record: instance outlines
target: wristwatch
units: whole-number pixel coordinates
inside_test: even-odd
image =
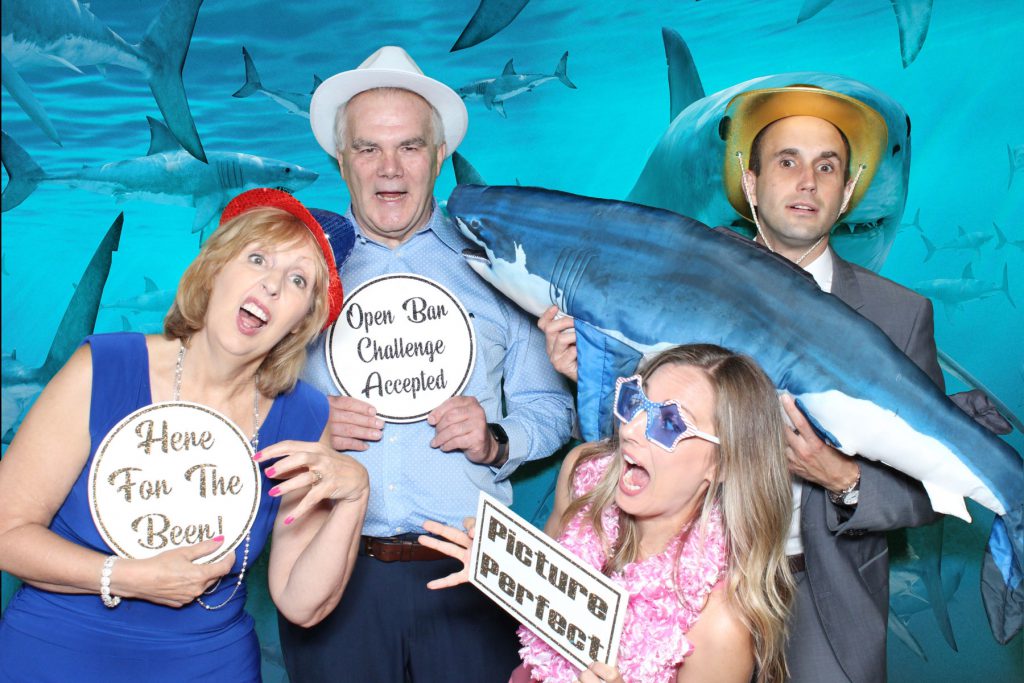
[[[827,490],[829,498],[833,504],[852,507],[857,505],[859,498],[859,492],[860,476],[858,472],[858,478],[849,486],[841,491],[837,492],[831,490]]]
[[[509,442],[507,433],[501,425],[496,423],[488,423],[487,426],[490,433],[498,445],[498,450],[494,461],[488,465],[496,468],[503,466],[508,459],[509,447]]]

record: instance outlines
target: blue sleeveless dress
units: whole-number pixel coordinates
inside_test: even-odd
[[[90,681],[103,682],[260,681],[260,654],[252,617],[245,612],[246,591],[244,582],[228,604],[210,612],[195,602],[176,610],[145,601],[124,599],[116,609],[106,609],[98,595],[59,594],[24,585],[11,600],[0,621],[0,681]],[[149,360],[144,336],[133,332],[90,336],[93,372],[90,418],[91,452],[86,464],[49,528],[66,540],[108,555],[114,553],[101,538],[88,511],[87,474],[100,441],[124,416],[152,402],[149,381]],[[323,395],[300,381],[292,392],[278,396],[259,429],[261,448],[286,439],[318,441],[326,423],[329,408]],[[251,534],[249,567],[255,562],[271,533],[280,500],[267,495],[275,480],[264,478],[260,506]],[[242,545],[236,551],[236,564],[212,594],[203,598],[208,605],[219,605],[227,599],[237,582],[243,555]]]

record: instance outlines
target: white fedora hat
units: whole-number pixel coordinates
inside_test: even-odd
[[[309,109],[311,126],[317,142],[330,156],[336,156],[334,126],[337,109],[356,95],[367,90],[383,87],[401,88],[417,93],[425,99],[438,111],[443,122],[447,155],[452,154],[464,138],[468,125],[468,112],[463,101],[454,90],[440,82],[424,75],[420,69],[405,50],[396,46],[384,46],[371,55],[355,69],[339,73],[325,80],[313,94]]]

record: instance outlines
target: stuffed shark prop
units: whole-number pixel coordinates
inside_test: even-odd
[[[995,636],[1004,643],[1020,629],[1024,594],[1024,467],[1017,452],[962,413],[879,329],[835,297],[821,291],[807,273],[741,237],[712,230],[694,220],[660,209],[533,188],[457,186],[446,207],[464,234],[482,249],[465,255],[473,270],[535,316],[553,304],[575,319],[579,368],[578,401],[583,437],[590,441],[611,432],[611,394],[617,377],[631,374],[642,357],[681,343],[714,343],[754,357],[780,390],[789,393],[826,440],[844,452],[879,461],[922,481],[936,510],[970,520],[963,498],[968,497],[997,513],[983,571],[983,594]]]

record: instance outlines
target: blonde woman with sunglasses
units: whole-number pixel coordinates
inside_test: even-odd
[[[791,513],[791,486],[786,464],[783,419],[774,386],[752,359],[713,345],[688,345],[668,349],[651,360],[638,375],[618,380],[614,401],[617,431],[609,440],[579,446],[566,457],[558,480],[555,505],[544,531],[628,590],[631,595],[615,668],[596,661],[582,673],[525,627],[520,627],[522,665],[512,673],[511,683],[531,681],[606,683],[770,682],[785,680],[786,619],[793,594],[793,580],[783,551]],[[469,519],[466,532],[428,521],[426,530],[447,540],[423,536],[420,541],[465,561],[474,529]],[[466,571],[430,582],[430,588],[443,588],[466,582]]]

